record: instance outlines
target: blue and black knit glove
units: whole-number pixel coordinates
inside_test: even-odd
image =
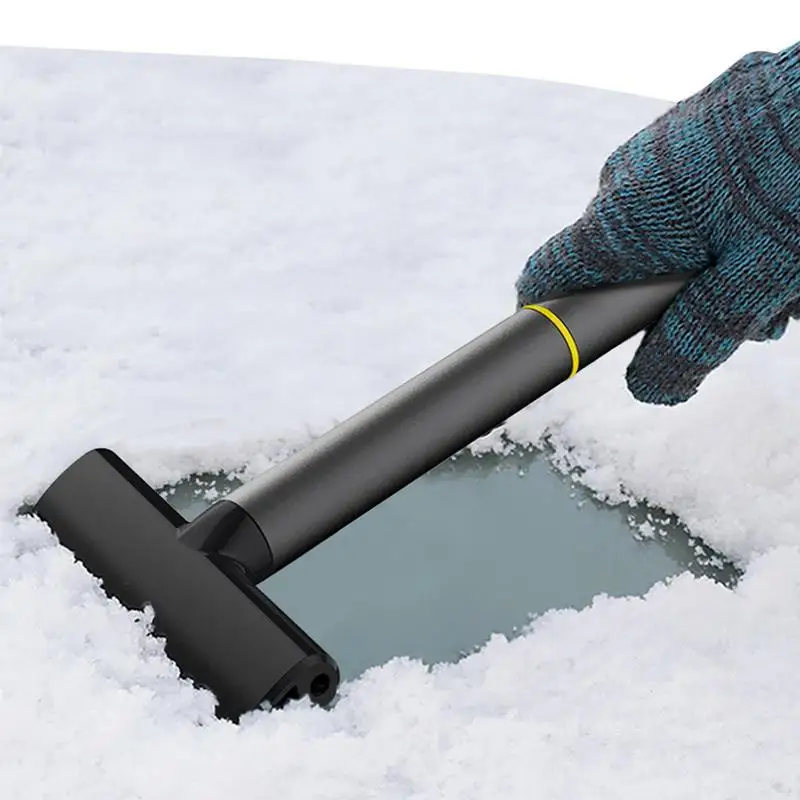
[[[542,245],[530,258],[516,283],[518,307],[557,293],[676,272],[696,272],[659,321],[645,334],[625,376],[633,397],[643,402],[673,405],[688,400],[710,372],[729,358],[743,341],[780,338],[790,318],[800,313],[800,42],[776,54],[759,52],[743,57],[700,92],[680,102],[617,149],[607,160],[600,175],[599,190],[580,219]]]

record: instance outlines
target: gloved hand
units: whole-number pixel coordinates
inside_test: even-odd
[[[516,283],[518,307],[556,293],[675,272],[696,272],[654,327],[647,331],[626,373],[628,389],[639,401],[672,405],[689,400],[709,373],[731,356],[743,341],[780,338],[790,318],[800,313],[800,42],[776,54],[759,52],[743,57],[696,95],[680,102],[618,148],[602,167],[598,191],[581,218],[549,240],[531,256]]]

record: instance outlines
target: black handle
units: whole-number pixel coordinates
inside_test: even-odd
[[[656,321],[690,277],[682,274],[593,289],[545,301],[536,306],[522,309],[325,434],[286,461],[231,493],[225,500],[238,504],[261,531],[269,548],[239,548],[256,554],[244,565],[254,580],[260,580],[291,562],[400,489],[497,426],[582,368]]]

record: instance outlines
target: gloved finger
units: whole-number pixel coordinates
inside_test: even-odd
[[[791,320],[800,318],[800,301],[795,300],[783,309],[761,328],[750,335],[749,339],[753,341],[759,341],[776,340],[780,339],[785,332]]]
[[[749,340],[760,342],[772,340],[777,340],[782,337],[786,330],[791,317],[790,312],[781,312],[770,320],[750,336]]]
[[[580,219],[551,238],[529,258],[516,283],[518,306],[543,300],[549,297],[594,287],[638,280],[652,276],[701,269],[708,264],[707,252],[697,237],[685,227],[685,222],[673,217],[665,218],[662,209],[658,214],[651,212],[631,177],[612,186],[607,174],[608,166],[622,156],[614,153],[607,163],[600,189]]]
[[[627,386],[635,398],[643,402],[672,406],[684,402],[694,395],[705,378],[730,357],[744,341],[778,337],[784,331],[796,292],[790,280],[772,279],[766,284],[763,277],[770,274],[769,267],[753,254],[736,254],[702,271],[686,285],[659,320],[646,332],[626,373]]]
[[[530,256],[516,283],[517,296],[519,305],[541,301],[550,296],[609,283],[620,271],[621,259],[609,249],[597,212],[603,201],[596,197],[581,218],[549,239]]]

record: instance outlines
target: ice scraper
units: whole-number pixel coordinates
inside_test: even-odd
[[[165,638],[167,652],[184,674],[215,694],[219,716],[235,720],[261,705],[279,707],[294,698],[309,697],[314,704],[327,705],[336,695],[340,675],[335,661],[258,588],[258,584],[421,475],[474,441],[611,349],[656,322],[688,278],[671,276],[583,291],[526,306],[317,439],[296,454],[217,501],[192,521],[187,521],[117,455],[102,447],[83,454],[48,487],[33,510],[103,585],[105,591],[131,609],[153,608],[155,633]],[[337,602],[320,585],[308,587],[321,603]]]

